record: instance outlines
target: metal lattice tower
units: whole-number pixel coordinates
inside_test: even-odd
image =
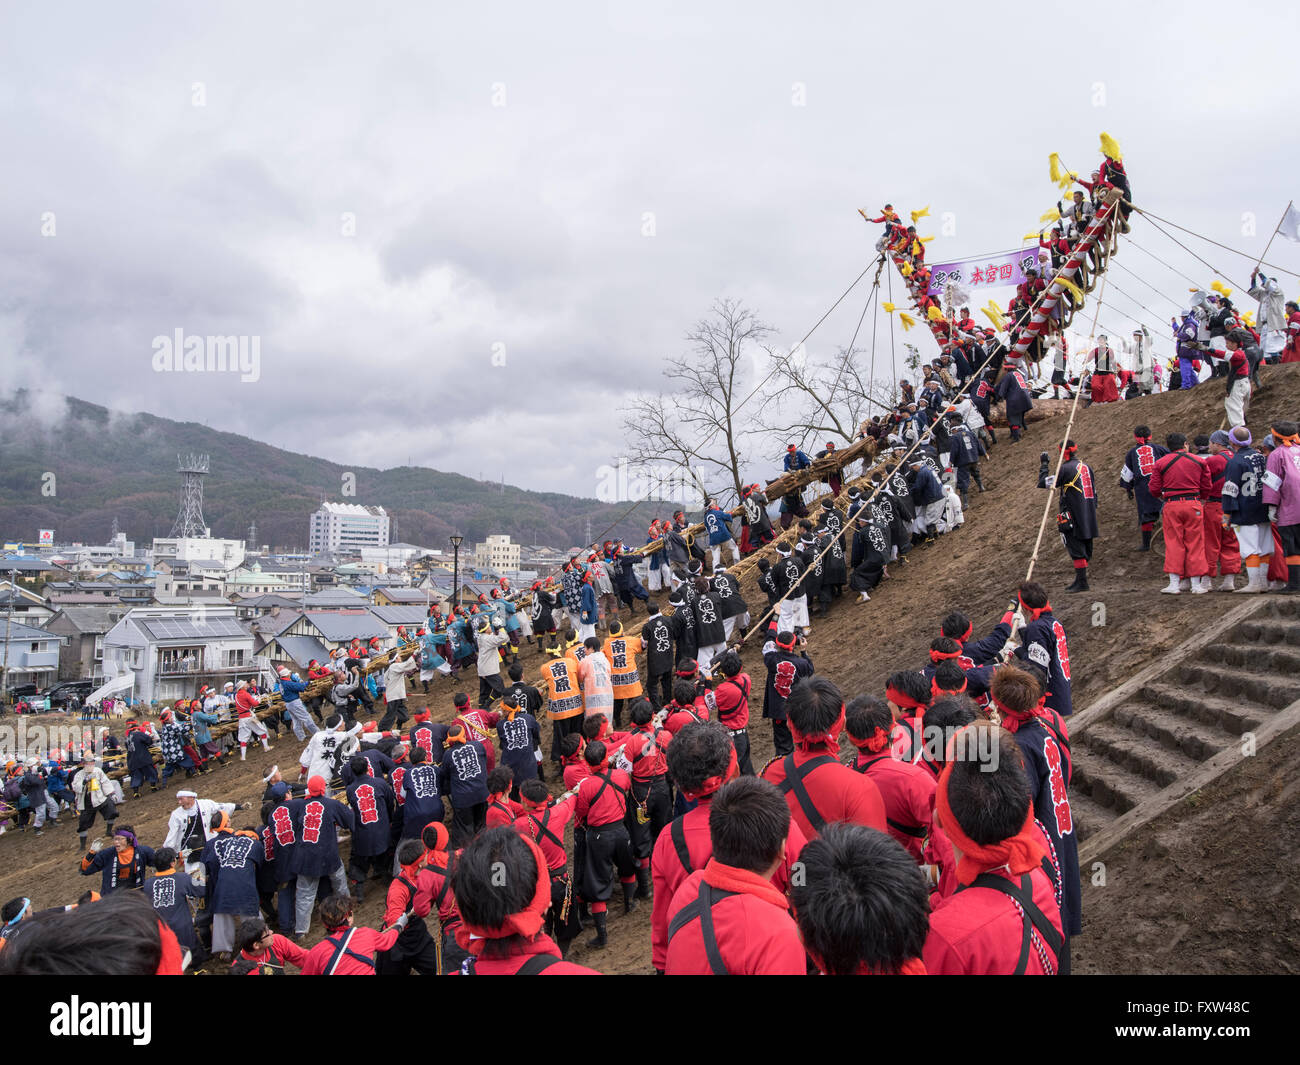
[[[203,494],[203,477],[209,473],[209,455],[192,453],[184,455],[178,454],[178,472],[182,474],[179,512],[171,532],[171,537],[203,537],[206,530],[202,512]]]

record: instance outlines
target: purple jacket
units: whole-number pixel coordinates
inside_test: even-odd
[[[1263,492],[1263,500],[1266,505],[1278,507],[1276,521],[1277,526],[1300,524],[1300,444],[1274,449],[1267,461]]]

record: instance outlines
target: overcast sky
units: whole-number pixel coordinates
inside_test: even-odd
[[[607,4],[259,3],[9,3],[1,12],[0,387],[37,386],[122,409],[204,422],[331,460],[384,467],[407,462],[591,497],[600,465],[623,453],[618,407],[632,391],[663,387],[663,360],[687,350],[682,337],[718,296],[744,300],[788,345],[800,338],[871,259],[879,227],[863,225],[856,208],[931,206],[928,233],[951,211],[956,233],[928,245],[931,262],[1015,246],[1057,198],[1047,173],[1049,152],[1085,173],[1097,164],[1101,129],[1119,139],[1138,203],[1183,226],[1258,255],[1289,198],[1300,197],[1300,147],[1290,117],[1300,109],[1292,9],[1284,4],[897,5],[874,12],[861,3]],[[1098,329],[1125,336],[1138,315],[1158,330],[1190,284],[1133,246],[1119,260],[1167,297],[1116,271]],[[260,379],[154,371],[154,337],[244,335],[260,340]],[[869,292],[865,282],[812,337],[813,357],[847,343]],[[1132,240],[1205,286],[1214,275],[1145,222],[1135,221]],[[1215,267],[1244,284],[1250,262],[1178,234]],[[1300,246],[1276,240],[1268,260],[1300,271]],[[1257,215],[1256,235],[1243,234],[1245,212]],[[877,344],[889,349],[883,314]]]

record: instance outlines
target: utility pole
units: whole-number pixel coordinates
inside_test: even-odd
[[[13,602],[16,591],[16,570],[10,569],[9,574],[11,584],[6,614],[5,645],[3,659],[3,665],[0,669],[0,712],[7,701],[8,687],[8,665],[10,630],[13,608]]]

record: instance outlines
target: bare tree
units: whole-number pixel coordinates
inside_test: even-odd
[[[632,447],[632,461],[643,463],[667,463],[684,470],[703,496],[720,493],[708,486],[728,482],[736,500],[741,497],[744,456],[740,442],[753,413],[740,410],[750,396],[747,371],[773,331],[737,300],[716,300],[711,311],[685,336],[691,347],[688,354],[670,359],[664,374],[673,387],[661,394],[638,396],[624,408],[624,428]]]
[[[897,385],[870,379],[870,370],[864,350],[841,348],[835,357],[826,359],[810,357],[782,359],[776,366],[762,420],[762,430],[786,438],[799,432],[801,445],[810,435],[852,443],[863,422],[873,413],[885,413],[897,403]]]

